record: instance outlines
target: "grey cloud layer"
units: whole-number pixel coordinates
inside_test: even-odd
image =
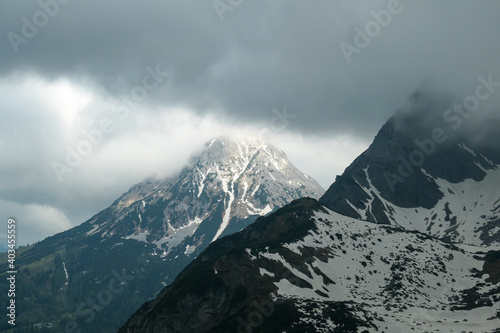
[[[121,94],[140,80],[146,66],[160,63],[170,70],[174,78],[173,90],[148,101],[158,105],[185,105],[199,112],[221,110],[241,121],[260,121],[268,119],[270,110],[278,105],[287,105],[288,109],[301,117],[292,126],[305,132],[318,131],[347,131],[370,137],[425,79],[433,80],[439,85],[459,94],[466,94],[477,75],[498,74],[500,41],[497,37],[500,23],[496,16],[500,9],[500,3],[491,1],[473,2],[430,2],[400,1],[401,10],[360,53],[352,55],[352,62],[348,64],[339,46],[342,41],[354,45],[356,26],[363,30],[366,24],[375,19],[369,12],[387,9],[388,1],[313,1],[231,1],[240,4],[225,12],[221,21],[212,1],[107,1],[73,1],[59,5],[58,13],[48,21],[28,43],[19,45],[19,54],[15,53],[7,36],[10,31],[22,36],[23,16],[31,21],[42,6],[34,2],[3,1],[0,5],[1,58],[0,73],[5,76],[18,72],[31,71],[48,78],[64,76],[96,84],[103,94]]]

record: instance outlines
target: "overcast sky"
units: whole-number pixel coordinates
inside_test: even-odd
[[[151,175],[169,176],[178,172],[191,154],[212,137],[222,134],[259,132],[263,128],[269,128],[267,138],[285,151],[296,166],[316,179],[326,188],[366,148],[385,121],[406,103],[412,93],[423,85],[447,92],[457,100],[473,93],[480,75],[500,81],[499,1],[319,1],[279,0],[137,1],[57,0],[25,1],[5,0],[0,2],[0,217],[5,223],[10,216],[17,219],[21,244],[31,243],[79,224],[106,207],[132,185]],[[70,158],[72,166],[68,167],[68,148],[92,150],[82,159]],[[95,141],[90,147],[81,145],[88,135]],[[0,236],[4,243],[6,226]]]

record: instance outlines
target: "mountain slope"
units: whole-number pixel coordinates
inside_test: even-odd
[[[173,284],[164,289],[157,299],[142,306],[119,331],[120,333],[145,332],[311,332],[427,332],[439,330],[449,332],[492,332],[500,326],[500,288],[498,284],[498,252],[488,255],[468,252],[421,233],[405,231],[401,228],[364,222],[343,216],[328,209],[313,199],[300,199],[264,218],[242,231],[214,243],[181,273]],[[486,282],[487,276],[497,276],[495,281]]]
[[[17,295],[19,304],[24,310],[19,313],[18,322],[30,326],[38,322],[54,324],[54,329],[62,329],[107,332],[114,331],[144,302],[151,298],[174,279],[178,273],[214,240],[242,229],[255,221],[259,216],[267,214],[295,199],[304,196],[319,197],[324,191],[316,182],[296,169],[282,151],[260,140],[235,141],[221,136],[209,142],[201,153],[195,156],[177,177],[160,180],[147,180],[134,186],[109,207],[79,226],[38,243],[20,255],[17,262],[20,268],[18,285],[23,287]],[[1,286],[5,284],[3,269]]]
[[[377,223],[397,225],[409,230],[415,230],[450,241],[479,246],[500,245],[500,193],[497,186],[500,180],[500,149],[497,144],[498,140],[497,128],[500,124],[490,120],[491,131],[472,134],[463,127],[455,130],[441,117],[442,113],[452,103],[416,94],[412,101],[413,105],[409,112],[399,112],[384,125],[368,149],[356,159],[334,183],[320,200],[327,207],[344,215]]]

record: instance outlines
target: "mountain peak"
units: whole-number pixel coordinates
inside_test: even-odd
[[[470,123],[454,130],[442,115],[450,113],[446,109],[446,98],[432,98],[418,94],[411,99],[410,109],[398,113],[383,126],[368,149],[355,160],[336,181],[320,200],[325,206],[344,215],[377,223],[398,225],[410,230],[416,230],[445,240],[479,246],[487,246],[500,243],[499,219],[500,199],[495,186],[500,178],[500,149],[493,138],[498,138],[497,130],[482,131],[481,142],[477,142],[477,136],[470,133]]]
[[[114,207],[135,222],[129,224],[126,237],[156,244],[160,253],[166,256],[175,248],[186,239],[203,243],[209,238],[211,242],[222,236],[241,230],[259,216],[265,215],[295,199],[306,196],[318,198],[325,192],[317,182],[294,167],[284,152],[259,138],[234,139],[226,136],[218,136],[205,143],[205,149],[192,156],[190,161],[177,177],[160,180],[149,180],[135,186],[121,197]],[[157,206],[154,216],[148,216],[150,206]],[[198,253],[198,246],[191,246],[189,254]],[[106,234],[114,234],[109,229]],[[125,227],[120,223],[119,228]]]
[[[217,239],[225,232],[231,218],[247,219],[250,215],[265,215],[283,204],[304,196],[319,197],[324,191],[318,183],[308,176],[296,169],[288,159],[285,153],[271,144],[259,138],[232,139],[226,136],[219,136],[207,142],[205,150],[193,157],[189,166],[183,171],[185,179],[194,178],[197,185],[197,197],[209,197],[221,189],[226,196],[225,201],[227,205],[225,209],[223,221],[212,241]],[[194,171],[192,176],[186,175]],[[237,204],[234,208],[230,208],[233,204]],[[238,231],[235,229],[230,232]]]
[[[233,159],[239,160],[240,159],[247,160],[258,151],[262,151],[272,158],[277,159],[288,160],[287,156],[284,152],[261,138],[255,137],[237,138],[233,138],[226,136],[218,136],[206,142],[204,150],[193,158],[195,160],[200,158],[204,161],[209,163],[216,160]]]
[[[226,135],[220,135],[213,138],[206,143],[206,146],[210,147],[215,144],[218,144],[224,146],[228,145],[232,146],[235,144],[242,144],[250,146],[259,147],[267,143],[265,140],[259,137],[243,137],[237,138]]]

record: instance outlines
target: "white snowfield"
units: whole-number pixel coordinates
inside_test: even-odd
[[[346,217],[327,209],[328,213],[316,212],[313,218],[317,229],[299,241],[283,245],[283,249],[275,253],[246,251],[251,260],[264,259],[278,263],[292,273],[274,283],[278,288],[276,297],[293,298],[299,306],[299,310],[303,315],[299,320],[315,324],[316,332],[332,332],[335,324],[322,316],[321,311],[327,301],[346,302],[358,319],[371,323],[373,327],[362,327],[359,331],[396,333],[413,332],[492,332],[500,327],[500,320],[496,317],[500,309],[500,303],[494,301],[493,296],[483,296],[484,305],[471,310],[453,309],[454,304],[458,305],[463,291],[477,286],[479,294],[486,293],[496,286],[485,282],[486,276],[477,276],[471,272],[482,271],[483,255],[475,253],[476,248],[472,247],[470,252],[416,232],[409,232],[395,226],[379,225]],[[287,250],[301,255],[308,271],[303,273],[285,260]],[[302,252],[307,248],[314,248],[324,251],[329,255],[326,262],[314,257],[308,257]],[[308,283],[311,287],[298,287],[291,277],[296,277]],[[261,275],[275,276],[273,272],[261,269]],[[315,311],[310,311],[312,303]]]

